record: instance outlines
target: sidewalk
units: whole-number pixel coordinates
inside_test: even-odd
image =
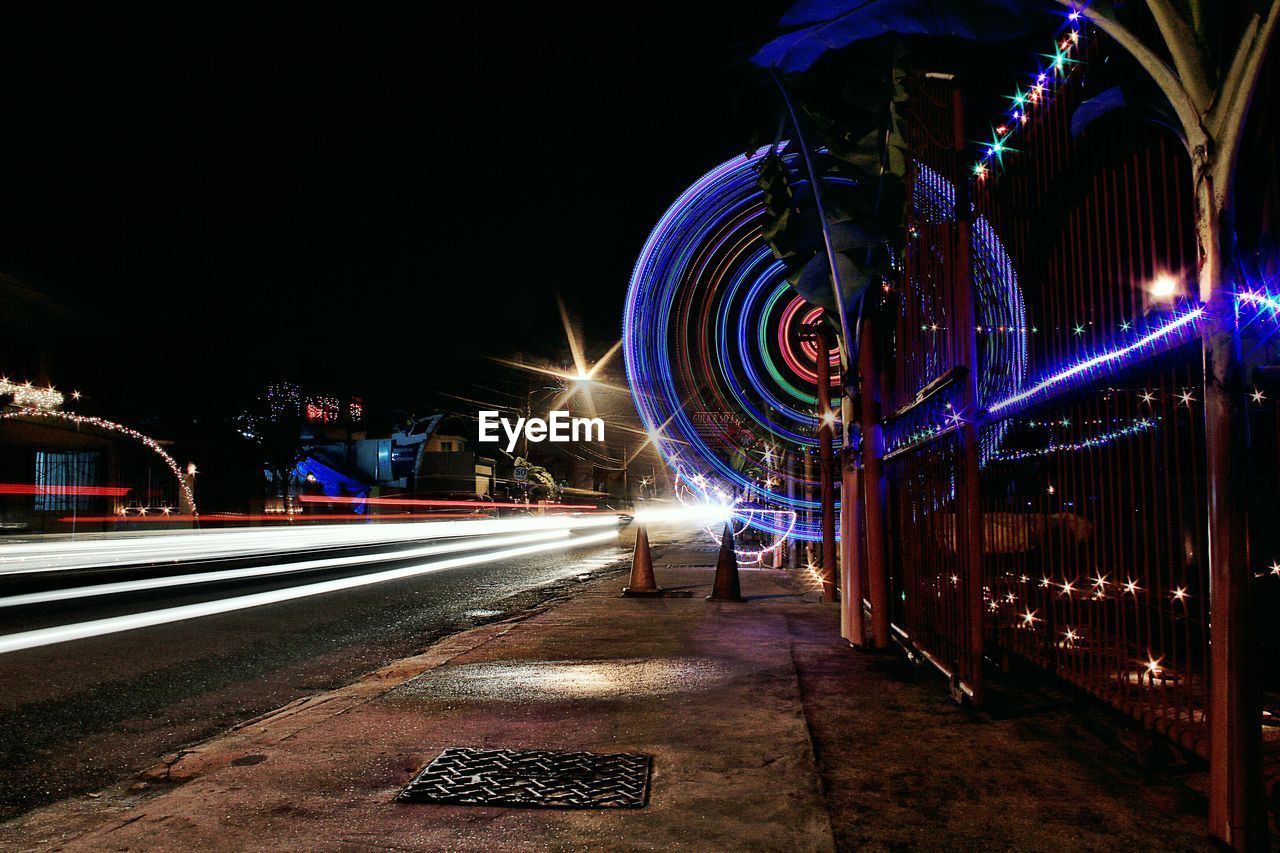
[[[121,849],[663,849],[730,850],[933,849],[1208,849],[1195,798],[1170,779],[1141,771],[1134,757],[1090,729],[1080,700],[1066,695],[1001,716],[954,707],[940,678],[893,657],[858,654],[838,640],[838,613],[781,571],[743,571],[744,604],[708,604],[715,550],[700,544],[654,549],[659,584],[689,598],[619,599],[620,578],[601,581],[576,598],[520,621],[497,623],[454,636],[344,688],[304,699],[165,761],[145,774],[148,783],[55,804],[0,826],[0,848]],[[644,809],[574,811],[393,803],[398,789],[447,746],[649,753],[654,757],[650,802]]]

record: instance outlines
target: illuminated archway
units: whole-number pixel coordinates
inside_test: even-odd
[[[153,439],[138,431],[118,423],[101,418],[45,409],[26,408],[13,411],[0,413],[0,420],[6,420],[20,417],[58,420],[79,425],[87,425],[128,437],[142,444],[159,456],[174,475],[191,508],[191,515],[197,515],[198,511],[193,492],[184,478],[176,461]]]

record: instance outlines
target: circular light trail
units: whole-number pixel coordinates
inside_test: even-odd
[[[815,460],[806,479],[804,459],[817,450],[816,344],[807,330],[822,314],[788,286],[784,264],[775,259],[761,233],[765,201],[757,185],[757,164],[771,149],[767,147],[722,163],[697,180],[666,211],[644,245],[632,275],[624,313],[623,348],[628,380],[638,412],[655,446],[674,471],[678,495],[686,501],[724,506],[736,529],[759,530],[759,548],[739,552],[749,557],[773,549],[786,535],[813,542],[821,537]],[[981,382],[984,399],[1020,385],[1026,362],[1025,313],[1010,260],[985,220],[974,228],[980,321],[1023,331],[986,342],[983,367],[996,371]],[[946,191],[932,172],[928,180],[916,182],[915,214],[946,206]],[[831,352],[832,400],[838,403],[839,356]],[[784,141],[778,151],[789,166],[798,158]]]

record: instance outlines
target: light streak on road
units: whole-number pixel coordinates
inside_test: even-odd
[[[617,525],[617,515],[593,515],[585,516],[551,516],[498,519],[475,519],[387,524],[333,525],[313,525],[284,528],[229,528],[217,530],[139,533],[71,541],[66,539],[0,543],[0,575],[138,564],[249,557],[342,547],[364,547],[456,537],[499,535],[546,530],[575,530]]]
[[[469,538],[443,544],[411,549],[233,569],[113,582],[0,597],[0,608],[47,603],[125,593],[264,577],[334,568],[342,568],[413,559],[441,554],[567,538],[571,531],[559,529],[492,538]]]
[[[721,522],[730,520],[734,513],[734,507],[726,504],[696,503],[681,506],[641,510],[635,514],[634,519],[637,524],[648,524],[666,522],[690,522],[694,523]]]
[[[298,498],[299,502],[314,504],[359,504],[395,506],[417,506],[451,508],[496,509],[513,509],[534,510],[542,508],[548,511],[589,511],[599,509],[595,504],[545,504],[457,500],[383,497],[347,496],[325,496],[305,495]]]
[[[445,570],[603,542],[615,539],[617,533],[610,531],[474,555],[466,555],[425,564],[292,587],[283,589],[53,627],[0,636],[0,654],[230,612],[413,577]]]
[[[22,484],[14,483],[0,483],[0,494],[9,495],[53,496],[123,497],[131,490],[127,487],[56,485]]]

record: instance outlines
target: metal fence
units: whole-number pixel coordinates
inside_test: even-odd
[[[911,81],[906,128],[911,158],[911,206],[905,267],[899,281],[882,295],[877,349],[883,386],[885,549],[894,630],[901,641],[942,668],[967,695],[981,697],[984,657],[1032,662],[1114,705],[1186,747],[1207,756],[1205,709],[1209,633],[1201,353],[1186,288],[1196,271],[1188,171],[1180,144],[1154,125],[1127,124],[1125,134],[1072,133],[1072,116],[1091,88],[1086,69],[1106,46],[1094,43],[1056,96],[1020,134],[1017,155],[976,180],[964,159],[963,109],[955,82],[940,74]],[[965,405],[963,387],[975,373],[977,405]]]

